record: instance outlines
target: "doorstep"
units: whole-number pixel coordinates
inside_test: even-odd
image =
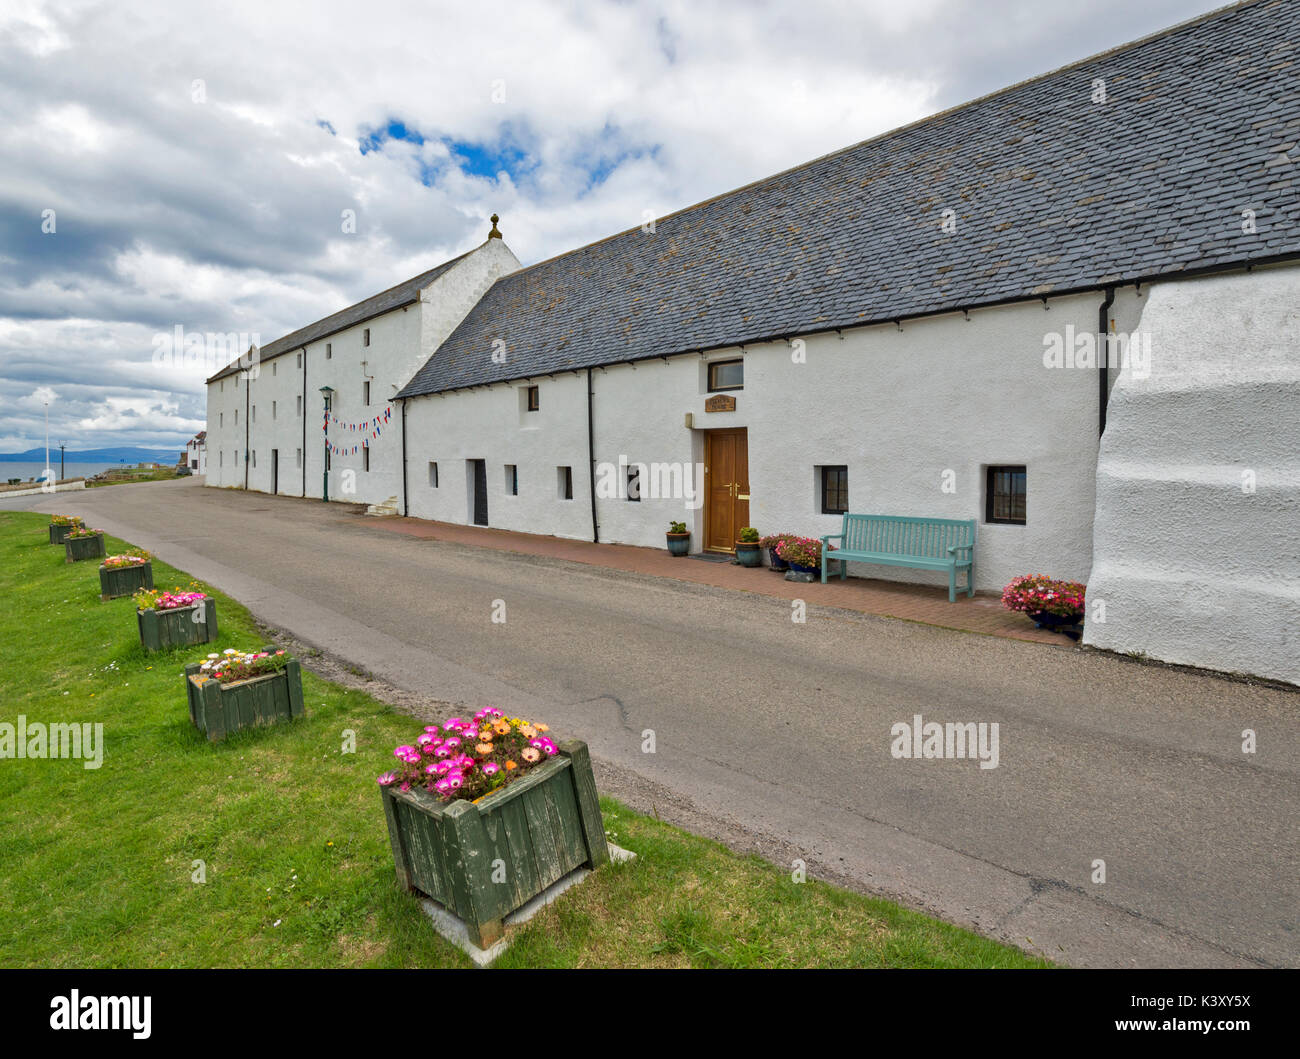
[[[804,599],[807,603],[1017,640],[1071,647],[1073,642],[1064,635],[1038,629],[1025,615],[1003,609],[999,594],[981,593],[949,603],[947,585],[935,586],[853,577],[842,582],[832,575],[827,585],[789,582],[769,568],[747,568],[727,562],[694,562],[668,555],[667,550],[620,544],[603,544],[476,526],[467,526],[396,516],[372,522],[373,528],[409,536],[547,557],[788,599]]]

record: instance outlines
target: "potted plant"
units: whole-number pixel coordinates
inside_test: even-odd
[[[184,591],[175,587],[170,593],[147,588],[135,593],[139,638],[146,651],[160,651],[182,646],[201,644],[215,641],[218,633],[216,600],[199,591]]]
[[[1085,611],[1086,584],[1059,580],[1041,574],[1017,577],[1004,588],[1001,603],[1010,610],[1026,613],[1039,627],[1062,632],[1076,639],[1082,632],[1081,624]]]
[[[736,555],[740,565],[751,568],[762,567],[762,548],[758,531],[752,527],[745,527],[740,530],[736,546]]]
[[[104,532],[99,529],[90,529],[79,523],[67,533],[64,540],[65,552],[65,562],[69,563],[105,557]]]
[[[406,891],[422,893],[462,919],[474,944],[487,948],[503,935],[505,917],[578,868],[597,868],[608,860],[608,848],[587,746],[582,741],[553,742],[545,725],[505,716],[496,708],[486,708],[467,721],[454,716],[441,725],[429,725],[413,743],[395,748],[398,766],[378,777],[399,885]]]
[[[670,527],[666,535],[667,539],[667,547],[670,554],[674,556],[686,556],[689,551],[689,545],[690,535],[684,522],[676,521],[670,523]]]
[[[204,663],[187,665],[185,672],[191,722],[213,742],[222,740],[229,734],[247,728],[273,724],[302,716],[304,712],[300,664],[284,651],[269,646],[260,652],[243,652],[230,648],[220,654],[210,654]]]
[[[100,567],[101,601],[132,595],[142,589],[153,589],[153,579],[150,553],[139,549],[132,549],[125,553],[106,557]]]
[[[787,537],[776,548],[778,556],[786,562],[790,568],[786,575],[786,580],[811,582],[815,575],[820,576],[822,549],[822,542],[813,538]]]
[[[79,516],[52,515],[48,528],[50,544],[63,544],[65,539],[72,530],[83,525],[82,521]]]
[[[788,563],[778,555],[777,549],[780,544],[787,540],[796,539],[796,534],[779,533],[762,537],[759,542],[761,549],[767,552],[771,569],[778,571],[785,571],[789,569]]]

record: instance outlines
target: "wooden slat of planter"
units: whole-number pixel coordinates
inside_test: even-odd
[[[385,812],[398,885],[403,891],[410,892],[414,886],[411,877],[409,857],[403,837],[406,833],[406,829],[399,825],[397,815],[400,808],[387,787],[380,787],[381,798]]]
[[[292,719],[302,716],[305,711],[301,681],[301,668],[298,660],[293,660],[286,665],[289,714]]]
[[[552,831],[561,838],[559,847],[565,854],[565,873],[583,865],[587,860],[585,837],[582,832],[574,787],[571,781],[564,783],[552,783],[543,788],[546,798],[546,808],[551,821]],[[566,773],[571,777],[572,769]]]
[[[424,813],[404,801],[397,800],[397,808],[399,823],[406,838],[411,883],[430,897],[444,904],[448,902],[449,896],[445,865],[439,851],[441,845],[440,820]]]
[[[527,866],[520,863],[520,859],[512,848],[505,814],[498,812],[480,813],[490,847],[492,859],[501,861],[504,866],[504,884],[508,890],[507,911],[518,907],[530,898],[526,886],[521,884],[521,871],[526,870]]]
[[[565,874],[557,849],[562,837],[554,833],[547,813],[544,788],[535,788],[526,792],[520,800],[524,809],[533,846],[534,856],[539,883],[545,888]]]
[[[609,861],[608,847],[587,745],[579,740],[567,740],[558,744],[559,752],[571,761],[579,815],[585,838],[589,862],[594,870]]]

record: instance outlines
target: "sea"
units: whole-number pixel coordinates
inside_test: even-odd
[[[124,466],[136,466],[132,464],[110,462],[85,463],[65,461],[60,474],[60,463],[56,453],[50,462],[51,469],[56,478],[89,477],[111,467]],[[29,479],[40,479],[44,472],[45,464],[41,462],[19,461],[0,461],[0,484],[6,483],[9,479],[20,478],[24,483]]]

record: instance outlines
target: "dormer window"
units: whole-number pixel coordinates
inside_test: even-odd
[[[744,388],[744,363],[742,359],[719,361],[710,363],[708,369],[708,392],[714,392],[739,390]]]

